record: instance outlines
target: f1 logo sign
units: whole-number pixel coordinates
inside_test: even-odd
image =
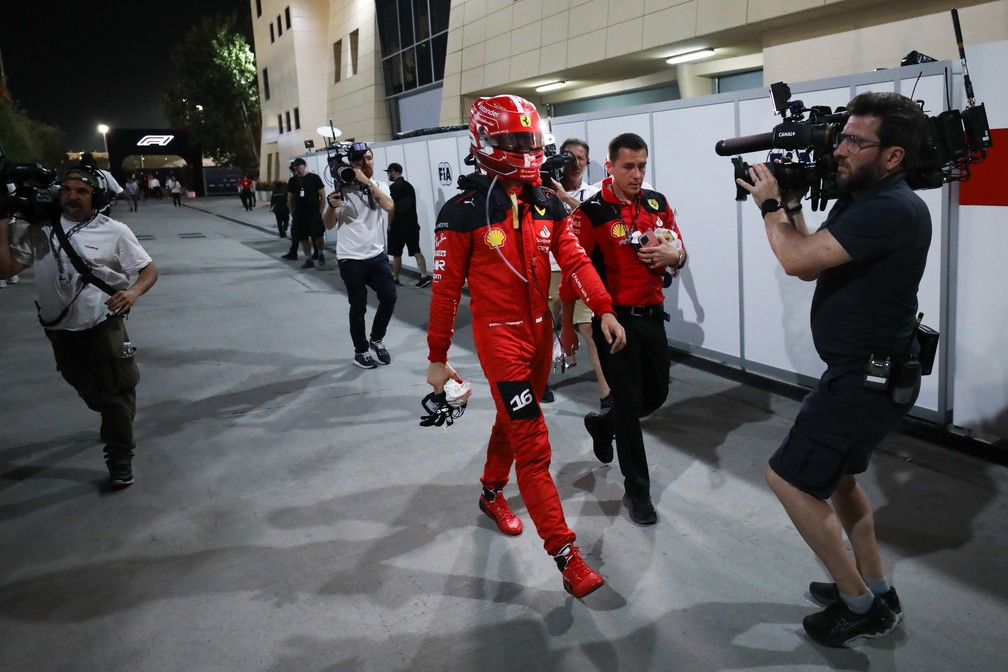
[[[146,135],[135,144],[140,147],[147,146],[166,146],[171,143],[174,138],[174,135]]]

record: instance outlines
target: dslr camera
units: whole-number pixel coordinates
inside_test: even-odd
[[[54,172],[37,163],[15,163],[7,161],[5,153],[0,145],[0,217],[13,215],[31,222],[46,221],[60,214],[59,195],[59,184]]]
[[[558,153],[555,144],[550,144],[546,146],[544,151],[545,159],[540,169],[541,178],[544,186],[552,188],[552,184],[551,180],[561,181],[563,177],[564,167],[576,160],[572,153],[564,151]]]
[[[369,148],[367,144],[362,142],[344,141],[333,144],[327,158],[328,168],[337,188],[342,189],[349,186],[357,184],[356,173],[349,163],[363,160]]]

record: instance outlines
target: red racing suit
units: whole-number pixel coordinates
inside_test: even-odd
[[[488,195],[491,179],[479,173],[459,178],[461,193],[443,205],[436,222],[432,294],[428,332],[429,361],[446,363],[463,285],[468,281],[474,343],[497,410],[488,445],[482,483],[486,489],[501,489],[508,481],[513,464],[521,497],[548,553],[554,555],[576,538],[566,523],[557,491],[549,470],[551,454],[547,428],[538,404],[548,379],[552,356],[553,326],[547,303],[551,273],[549,255],[551,251],[563,270],[564,281],[577,289],[579,297],[598,315],[613,311],[611,300],[587,256],[570,229],[568,215],[553,191],[526,185],[520,193],[510,194],[498,185]]]

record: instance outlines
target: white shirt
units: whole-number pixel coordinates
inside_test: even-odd
[[[580,203],[602,190],[599,186],[589,185],[582,180],[579,186],[572,190],[566,190],[569,195],[576,198]],[[560,272],[561,268],[550,251],[549,258],[550,258],[551,272]]]
[[[95,168],[102,176],[105,180],[107,189],[113,194],[120,195],[124,192],[123,188],[112,175],[109,171],[99,168]]]
[[[50,224],[29,227],[27,234],[11,246],[11,254],[16,261],[27,266],[34,266],[38,301],[41,308],[41,318],[47,322],[56,318],[70,304],[70,310],[62,321],[47,328],[77,331],[92,328],[106,319],[107,311],[105,304],[108,297],[103,291],[90,284],[85,286],[81,277],[61,248]],[[70,242],[81,258],[90,263],[95,276],[119,290],[127,289],[131,285],[130,276],[135,275],[152,261],[133,233],[126,225],[100,213],[96,218],[70,236]],[[67,233],[80,224],[61,217],[60,224]],[[52,247],[58,250],[58,255],[51,254]]]
[[[386,249],[385,237],[387,226],[386,214],[375,199],[375,206],[373,210],[369,207],[368,197],[360,188],[350,187],[344,190],[343,205],[335,209],[337,224],[337,260],[350,259],[360,260],[369,259],[384,253]],[[372,191],[380,190],[388,196],[389,188],[387,183],[373,180]]]

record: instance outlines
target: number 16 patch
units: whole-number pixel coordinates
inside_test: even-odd
[[[497,383],[499,393],[507,407],[509,417],[513,420],[529,420],[539,418],[541,414],[539,405],[532,391],[530,382],[526,380],[520,381],[501,381]]]

